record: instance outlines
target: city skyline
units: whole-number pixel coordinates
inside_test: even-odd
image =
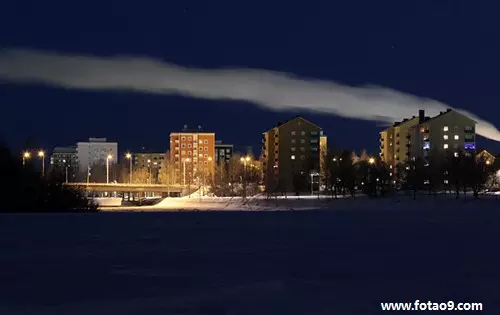
[[[20,48],[69,54],[107,56],[126,55],[153,58],[183,66],[203,69],[230,68],[266,69],[355,87],[372,84],[431,99],[473,112],[497,125],[500,113],[495,105],[500,101],[495,92],[495,78],[500,66],[496,56],[499,45],[493,39],[498,32],[493,15],[497,4],[473,4],[457,1],[454,5],[420,2],[407,8],[396,2],[376,3],[364,2],[362,13],[355,4],[322,4],[305,9],[292,5],[284,8],[277,4],[267,4],[265,12],[258,9],[259,3],[242,10],[224,1],[209,5],[194,1],[189,4],[165,4],[139,9],[124,2],[119,8],[102,4],[97,11],[91,2],[77,13],[69,13],[55,3],[41,5],[34,2],[26,8],[14,3],[8,4],[1,15],[0,47],[8,49]],[[322,126],[334,146],[360,151],[364,148],[371,152],[378,151],[377,133],[384,129],[375,122],[350,119],[310,112],[304,108],[293,111],[273,112],[242,101],[210,100],[171,95],[153,95],[120,91],[84,91],[11,83],[3,79],[0,85],[0,103],[5,105],[0,135],[16,152],[23,149],[28,139],[44,149],[72,143],[74,139],[84,139],[92,135],[106,137],[122,143],[121,147],[135,150],[145,147],[155,151],[168,148],[166,134],[178,129],[183,125],[203,125],[205,129],[217,133],[224,142],[239,145],[252,145],[256,154],[262,133],[278,121],[284,121],[298,114]],[[500,151],[499,143],[479,137],[477,145],[495,152]],[[360,13],[355,24],[346,18],[354,12]],[[278,15],[282,18],[287,13],[279,27],[273,22]],[[144,136],[138,137],[134,129],[139,129]],[[339,133],[350,128],[356,133]],[[122,18],[112,15],[118,9]],[[260,23],[250,23],[258,16]],[[89,15],[93,17],[91,24],[87,23]],[[465,19],[472,23],[461,23]],[[12,24],[21,25],[13,29]]]

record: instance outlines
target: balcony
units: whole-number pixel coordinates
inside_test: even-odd
[[[407,134],[406,139],[410,140],[408,139],[411,139],[411,137],[412,136],[408,135]]]

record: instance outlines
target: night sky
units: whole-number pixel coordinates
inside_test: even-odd
[[[351,85],[374,84],[441,101],[455,107],[467,109],[500,127],[500,100],[498,74],[500,70],[500,1],[443,0],[395,1],[235,1],[219,0],[147,1],[23,1],[3,1],[0,7],[0,48],[27,48],[69,53],[109,56],[119,54],[151,57],[186,66],[201,67],[246,67],[291,72],[301,76],[329,80]],[[208,131],[214,131],[218,140],[237,145],[253,145],[257,154],[262,133],[279,122],[300,114],[323,127],[329,138],[329,144],[349,149],[377,151],[380,128],[375,122],[353,120],[307,113],[267,111],[247,102],[213,101],[165,95],[151,95],[133,92],[84,91],[0,82],[1,123],[0,134],[14,150],[20,150],[28,139],[49,150],[56,146],[72,145],[89,137],[106,137],[119,142],[120,151],[137,150],[143,146],[151,150],[163,151],[169,148],[169,132],[177,131],[187,124],[194,127],[200,123]],[[500,153],[500,145],[481,138],[478,144]]]

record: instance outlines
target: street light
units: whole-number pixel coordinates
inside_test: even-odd
[[[370,158],[369,161],[370,164],[374,164],[375,163],[375,159],[374,158]]]
[[[109,184],[109,161],[112,160],[113,156],[110,154],[109,154],[106,159],[106,170],[107,180],[107,184]]]
[[[41,149],[38,153],[38,155],[42,160],[42,177],[44,177],[45,171],[45,152],[42,150]]]
[[[132,154],[127,152],[126,157],[129,161],[129,182],[131,185],[132,181]]]
[[[186,163],[189,163],[190,161],[190,159],[189,158],[185,158],[183,161],[183,184],[185,187],[186,183]]]
[[[30,160],[31,155],[30,153],[26,151],[23,155],[23,168],[26,164],[26,162],[29,158]]]
[[[68,164],[67,166],[66,161],[65,159],[63,160],[65,171],[65,182],[68,183]]]

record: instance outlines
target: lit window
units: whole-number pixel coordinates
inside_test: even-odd
[[[183,150],[181,153],[181,155],[185,155],[186,151]]]
[[[301,136],[305,136],[306,132],[305,131],[301,131]]]
[[[199,144],[202,144],[204,142],[201,140],[199,140]]]
[[[445,134],[443,137],[444,140],[448,140],[448,135]]]
[[[179,147],[175,147],[175,150],[178,151],[179,149]]]
[[[458,152],[454,152],[454,157],[458,157],[459,155],[459,153]]]
[[[390,176],[394,175],[392,174],[394,173],[389,173]]]
[[[444,184],[448,184],[449,183],[447,179],[445,179],[444,182]]]
[[[390,165],[390,169],[394,168],[392,167],[394,166]]]
[[[444,144],[443,147],[444,149],[448,149],[448,144]]]
[[[459,140],[459,135],[454,135],[454,140]]]
[[[449,127],[448,129],[448,126],[444,126],[443,129],[443,131],[448,131]]]
[[[295,155],[291,155],[291,159],[294,160],[295,160]]]
[[[291,133],[292,136],[296,135],[296,133],[297,132],[293,131]]]
[[[200,159],[203,155],[204,154],[199,154]]]
[[[394,144],[391,142],[388,144],[391,146]]]

